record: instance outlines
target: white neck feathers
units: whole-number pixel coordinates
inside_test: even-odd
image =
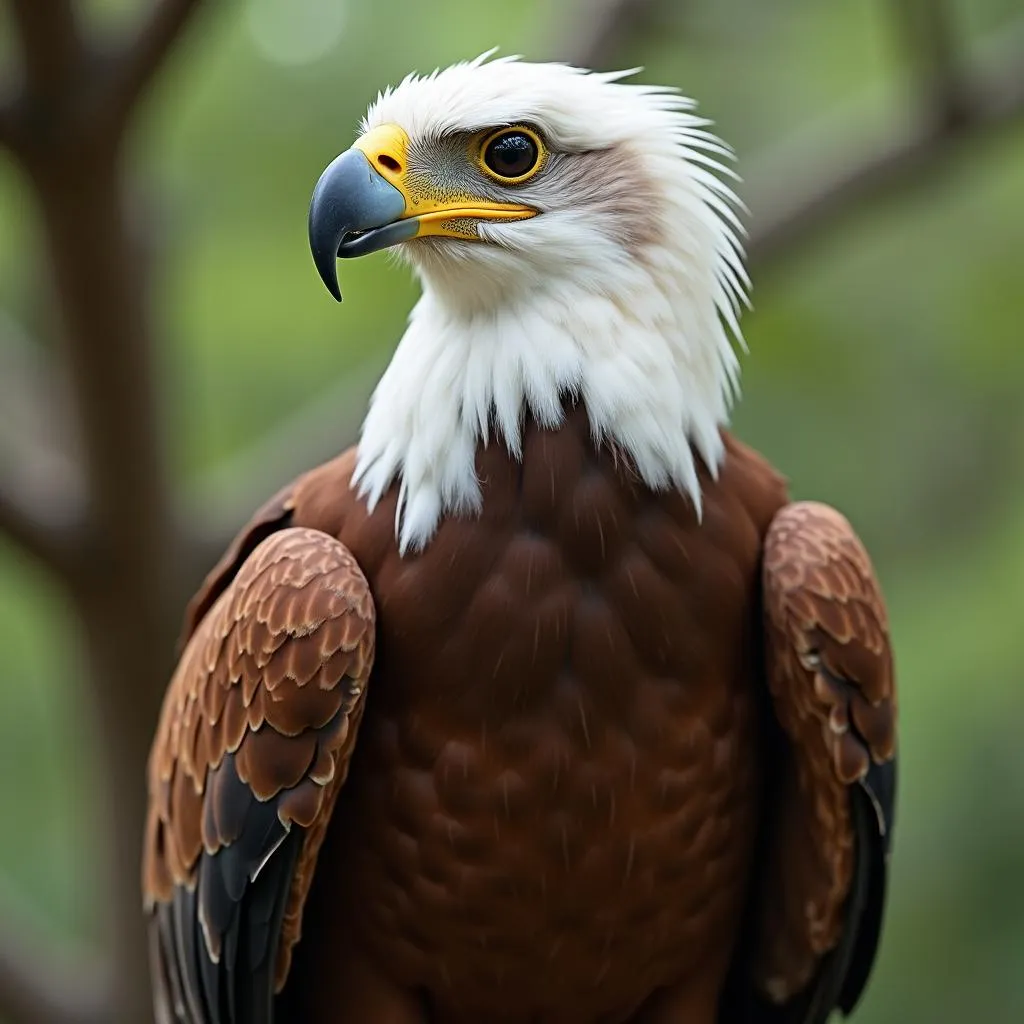
[[[362,431],[353,483],[372,509],[395,480],[401,481],[396,532],[402,552],[419,550],[430,540],[442,516],[470,514],[479,509],[482,495],[475,473],[476,446],[501,441],[515,457],[520,457],[524,416],[530,415],[542,426],[555,429],[562,420],[562,399],[568,392],[583,401],[596,442],[613,442],[630,458],[643,481],[653,489],[679,488],[701,509],[696,455],[715,473],[723,455],[719,429],[726,421],[737,378],[737,361],[715,300],[715,280],[693,279],[680,255],[661,248],[647,260],[619,268],[615,293],[598,294],[560,280],[551,287],[487,312],[453,312],[428,285],[411,315],[410,324],[376,390]],[[488,435],[491,423],[497,425],[498,439]]]
[[[518,121],[531,123],[568,156],[520,192],[541,214],[516,224],[481,223],[478,243],[424,238],[401,247],[423,281],[423,296],[375,393],[363,427],[353,483],[372,508],[394,482],[400,486],[396,530],[402,553],[423,548],[444,516],[472,514],[482,503],[474,458],[479,445],[502,443],[518,458],[527,415],[548,429],[559,426],[566,393],[584,403],[596,444],[610,443],[631,460],[642,480],[653,489],[677,488],[701,508],[697,458],[715,474],[722,458],[721,434],[736,387],[739,368],[731,340],[742,341],[737,318],[747,287],[733,193],[725,181],[728,151],[693,111],[693,102],[668,89],[619,82],[627,73],[593,74],[559,65],[529,65],[510,59],[487,62],[486,57],[422,78],[413,77],[380,97],[367,122],[393,121],[428,142],[447,131]]]

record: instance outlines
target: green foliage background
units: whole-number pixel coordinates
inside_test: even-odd
[[[1024,411],[1024,130],[981,143],[900,199],[875,205],[785,266],[769,267],[756,284],[737,431],[789,473],[796,496],[826,499],[846,511],[872,550],[889,600],[901,687],[901,785],[889,922],[880,962],[857,1021],[1024,1021],[1024,760],[1020,748],[1024,707]],[[209,11],[164,77],[137,136],[141,188],[152,205],[163,245],[155,298],[163,344],[160,367],[175,465],[186,490],[342,375],[386,359],[416,293],[409,276],[377,256],[342,266],[343,308],[330,301],[313,271],[304,236],[307,197],[322,166],[353,139],[358,116],[377,90],[414,68],[424,71],[499,44],[505,52],[558,57],[573,28],[567,10],[535,0],[489,6],[469,1],[367,3],[354,0],[254,0]],[[681,85],[738,149],[746,197],[755,214],[779,186],[791,191],[867,151],[880,123],[906,108],[907,70],[883,3],[863,0],[693,0],[665,7],[654,29],[625,49],[620,64],[645,63],[644,78]],[[0,876],[61,935],[95,935],[93,861],[98,854],[91,800],[90,714],[76,687],[76,636],[61,597],[16,551],[0,544]],[[9,166],[0,166],[0,306],[44,334],[51,316],[37,282],[40,258],[27,194]],[[964,35],[977,43],[1018,8],[1015,0],[965,0],[959,5]],[[337,446],[347,443],[355,409],[339,408]],[[130,4],[93,3],[100,16],[116,21]],[[307,466],[297,450],[292,471]]]

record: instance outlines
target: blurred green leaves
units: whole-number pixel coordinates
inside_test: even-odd
[[[901,784],[889,929],[860,1022],[981,1020],[996,1024],[1024,1019],[1024,773],[1019,724],[1024,716],[1024,470],[1024,295],[1020,272],[1024,237],[1024,131],[983,146],[898,200],[881,203],[756,286],[737,431],[790,475],[795,495],[830,500],[850,516],[871,548],[890,599],[901,686]],[[393,348],[416,292],[409,275],[380,256],[342,266],[345,304],[333,304],[318,282],[306,246],[305,213],[312,186],[325,163],[351,141],[365,105],[390,81],[501,45],[504,52],[559,52],[549,26],[566,22],[536,0],[519,5],[301,0],[287,19],[270,0],[212,7],[167,68],[137,139],[140,193],[162,244],[155,298],[163,342],[161,372],[182,485],[234,455],[336,380]],[[693,0],[656,5],[652,29],[629,45],[618,64],[646,63],[645,79],[679,84],[737,147],[750,201],[762,193],[765,176],[784,174],[792,134],[850,112],[869,146],[872,120],[904,107],[906,76],[881,3],[798,0]],[[90,722],[76,700],[76,637],[59,595],[12,551],[0,545],[0,748],[7,771],[0,772],[0,869],[63,930],[90,933]],[[45,340],[55,320],[36,277],[38,256],[25,192],[9,167],[0,168],[0,303]],[[1012,0],[959,3],[964,29],[974,39],[1018,11]],[[812,154],[793,182],[835,165],[836,153]],[[91,5],[116,25],[134,5],[110,1]],[[339,409],[337,447],[351,442],[351,410]],[[292,474],[307,467],[303,451],[295,451]]]

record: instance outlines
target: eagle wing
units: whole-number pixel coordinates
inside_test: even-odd
[[[349,769],[374,654],[375,610],[367,582],[351,553],[338,541],[318,530],[286,527],[285,507],[266,507],[208,579],[194,606],[189,638],[167,692],[148,767],[149,803],[143,863],[144,900],[150,919],[151,961],[159,1024],[261,1024],[272,1020],[272,996],[285,982],[317,856],[336,797]],[[237,570],[231,579],[225,563],[233,562]]]
[[[868,554],[847,521],[833,509],[815,502],[790,503],[777,513],[766,536],[763,569],[767,683],[782,736],[772,759],[779,768],[766,824],[763,866],[749,960],[752,1006],[742,1019],[755,1023],[823,1024],[837,1007],[848,1015],[858,1000],[871,971],[881,931],[894,811],[896,764],[896,701],[893,663],[885,605]]]

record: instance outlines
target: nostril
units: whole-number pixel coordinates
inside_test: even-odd
[[[401,164],[394,158],[387,154],[379,154],[376,159],[379,165],[388,170],[394,172],[399,172],[401,169]]]

